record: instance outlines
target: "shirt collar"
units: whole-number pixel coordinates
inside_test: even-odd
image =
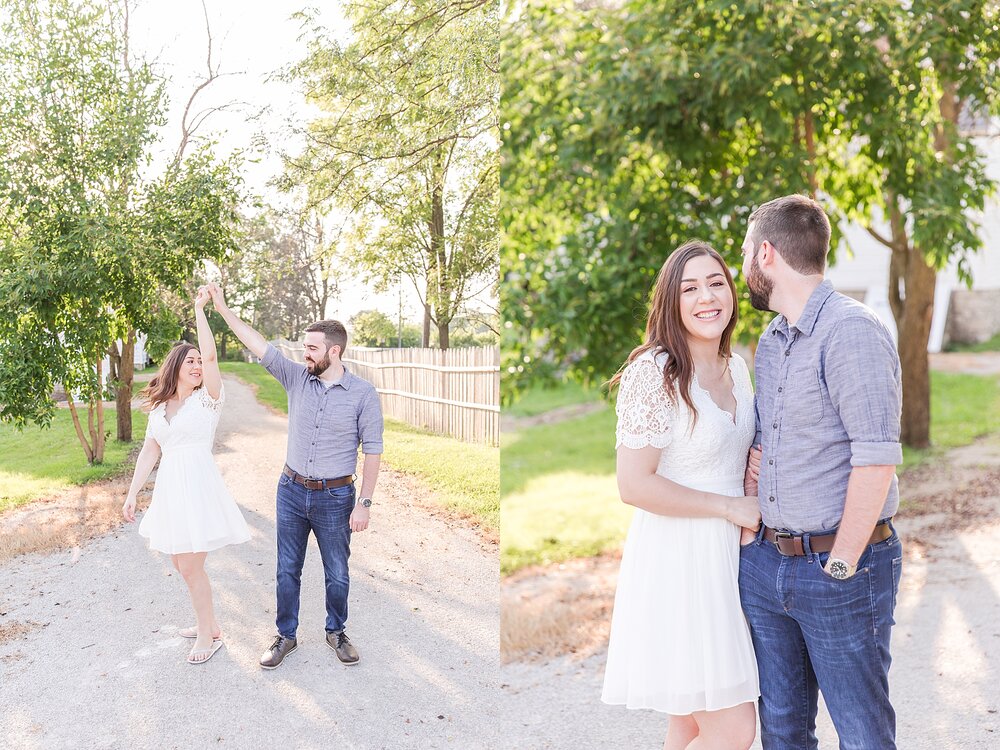
[[[834,291],[832,283],[825,279],[811,294],[798,320],[795,325],[789,325],[786,317],[780,315],[776,325],[787,335],[790,329],[794,329],[808,336],[813,333],[819,313],[826,301]]]
[[[342,387],[346,390],[350,390],[351,383],[354,377],[350,372],[346,366],[342,364],[344,368],[344,373],[339,383],[335,384],[329,387],[335,387],[338,385]],[[316,381],[325,386],[325,385],[319,377],[315,375],[310,375],[310,379]]]

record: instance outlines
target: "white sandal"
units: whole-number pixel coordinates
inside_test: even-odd
[[[190,664],[202,664],[208,661],[223,646],[223,642],[220,640],[215,640],[211,648],[202,650],[192,650],[189,654],[187,661]],[[202,659],[198,659],[192,658],[196,655],[208,654]]]

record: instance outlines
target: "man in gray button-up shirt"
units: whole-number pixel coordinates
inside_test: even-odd
[[[870,309],[839,293],[823,277],[830,236],[829,223],[820,205],[803,196],[786,196],[763,205],[752,214],[744,246],[743,271],[753,306],[779,313],[762,336],[755,356],[757,439],[762,451],[758,492],[763,524],[755,539],[741,547],[740,593],[755,646],[760,678],[760,717],[764,750],[797,750],[817,747],[814,731],[818,691],[822,691],[843,747],[895,749],[895,716],[888,694],[889,643],[902,557],[900,541],[889,520],[899,505],[895,466],[903,460],[899,441],[901,404],[900,364],[891,335]]]
[[[343,664],[356,664],[360,657],[344,631],[348,606],[350,533],[364,531],[369,525],[371,500],[375,488],[383,445],[383,421],[378,393],[371,384],[347,370],[340,359],[348,341],[345,327],[337,321],[320,321],[307,326],[304,341],[305,365],[289,360],[228,308],[217,285],[208,285],[216,308],[237,336],[288,392],[289,425],[286,462],[277,490],[277,638],[260,659],[261,666],[270,670],[280,665],[285,656],[296,649],[301,573],[310,532],[316,536],[324,566],[326,597],[326,640]],[[356,498],[354,483],[359,444],[364,453],[360,498]]]

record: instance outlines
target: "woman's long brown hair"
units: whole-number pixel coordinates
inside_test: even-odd
[[[670,254],[659,273],[653,289],[644,343],[633,350],[626,361],[609,382],[609,387],[614,388],[619,382],[625,367],[647,351],[666,351],[669,355],[664,370],[664,386],[670,399],[677,404],[678,395],[691,410],[693,417],[692,428],[697,419],[697,411],[690,394],[690,387],[694,374],[694,365],[687,339],[687,333],[680,316],[681,282],[685,266],[690,259],[704,255],[712,257],[722,268],[733,299],[733,314],[721,337],[718,354],[728,359],[731,355],[731,336],[738,320],[738,302],[733,278],[721,255],[705,242],[694,240],[683,244]]]
[[[139,398],[144,399],[150,410],[170,399],[176,394],[179,371],[189,351],[198,349],[195,345],[185,342],[176,345],[168,354],[156,374],[139,394]]]

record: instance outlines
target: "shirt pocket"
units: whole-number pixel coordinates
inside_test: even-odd
[[[785,392],[788,396],[783,403],[783,426],[799,428],[813,426],[822,421],[825,411],[825,398],[818,372],[815,368],[800,368],[789,372],[786,378]]]

